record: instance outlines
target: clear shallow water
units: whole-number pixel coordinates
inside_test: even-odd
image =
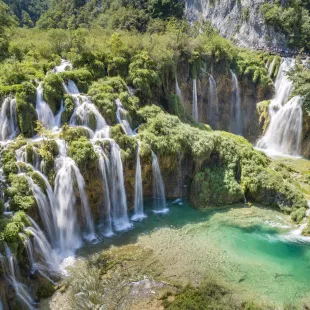
[[[162,238],[163,247],[159,251],[163,256],[174,251],[179,255],[199,258],[200,267],[190,266],[195,272],[214,272],[222,282],[227,282],[234,289],[242,291],[253,292],[253,296],[261,298],[265,301],[280,305],[292,303],[297,304],[302,300],[307,297],[310,290],[310,243],[298,241],[291,233],[292,229],[284,228],[283,222],[278,215],[274,213],[271,220],[263,218],[263,214],[274,211],[261,210],[259,214],[249,216],[245,214],[249,208],[240,208],[236,210],[231,208],[219,210],[203,211],[192,208],[185,201],[182,205],[169,203],[169,212],[165,214],[153,214],[150,202],[146,204],[145,211],[147,218],[140,222],[135,222],[133,228],[126,232],[118,233],[109,238],[105,238],[98,244],[86,246],[79,251],[77,255],[86,256],[99,251],[112,245],[119,246],[137,242],[139,236],[145,235],[149,237],[150,246],[155,252],[157,247],[161,247],[156,238]],[[160,231],[165,228],[165,239],[155,232]],[[171,245],[165,247],[164,243],[171,241]],[[184,267],[188,268],[186,260],[184,260]],[[154,245],[151,244],[154,238]],[[178,264],[182,266],[182,262]]]

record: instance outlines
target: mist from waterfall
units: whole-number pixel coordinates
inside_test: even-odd
[[[236,74],[231,70],[230,70],[232,78],[232,102],[230,112],[230,118],[229,131],[233,133],[238,135],[242,135],[243,133],[241,114],[241,102],[239,86],[238,80]]]
[[[301,147],[302,123],[302,106],[303,100],[300,96],[293,97],[289,102],[288,100],[292,92],[293,84],[286,76],[286,72],[295,66],[295,60],[287,58],[283,60],[279,68],[279,71],[275,83],[275,90],[276,90],[274,99],[270,101],[269,110],[270,122],[265,134],[257,143],[257,147],[265,150],[271,154],[278,154],[299,155]]]
[[[152,166],[153,188],[153,212],[158,213],[165,213],[170,210],[166,207],[167,206],[165,194],[165,190],[161,172],[158,160],[158,158],[154,152],[152,150]]]
[[[7,98],[6,98],[2,104],[0,115],[0,141],[5,141],[11,139],[12,139],[17,135],[18,131],[16,109],[16,100],[9,97]]]
[[[195,79],[193,79],[193,100],[192,115],[195,120],[198,121],[199,117],[198,110],[198,105],[197,88],[197,80]]]

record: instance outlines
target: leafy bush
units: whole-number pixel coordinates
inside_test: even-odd
[[[52,73],[46,76],[43,82],[44,94],[44,99],[49,105],[54,114],[60,109],[61,103],[62,98],[63,100],[64,92],[63,81],[61,77],[57,74]]]

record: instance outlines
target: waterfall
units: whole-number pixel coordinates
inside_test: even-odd
[[[33,237],[34,241],[34,245],[33,248],[40,256],[43,260],[44,262],[47,266],[49,271],[50,271],[57,274],[61,272],[59,268],[60,262],[58,257],[56,253],[46,238],[43,232],[40,228],[35,222],[32,218],[28,217],[33,227],[27,227],[24,231],[30,233]],[[34,258],[33,261],[34,263]]]
[[[177,74],[175,77],[176,89],[176,93],[180,100],[181,100],[182,104],[184,104],[183,97],[181,90],[178,83]]]
[[[65,89],[67,92],[68,93],[72,95],[79,95],[80,93],[77,86],[72,80],[68,80],[68,84],[67,86],[65,85],[64,84],[65,88]]]
[[[83,209],[83,214],[85,221],[86,236],[84,236],[87,240],[91,240],[95,239],[94,225],[87,198],[85,191],[85,182],[77,166],[73,160],[65,155],[65,146],[63,141],[58,140],[57,143],[59,146],[60,154],[56,161],[56,165],[59,169],[55,179],[55,187],[54,192],[57,200],[56,211],[56,219],[59,235],[59,246],[60,250],[63,255],[71,255],[74,250],[80,247],[81,244],[80,229],[77,218],[76,209],[75,182],[77,183],[79,195]]]
[[[43,96],[43,88],[42,83],[39,83],[39,86],[37,87],[36,104],[36,108],[39,121],[41,122],[43,126],[49,129],[53,128],[55,124],[54,119],[54,115],[51,109],[48,104],[44,101]]]
[[[231,107],[230,126],[230,131],[235,134],[240,135],[242,135],[242,130],[241,109],[241,101],[239,88],[237,76],[235,74],[232,70],[230,70],[232,77],[232,103]]]
[[[165,190],[160,168],[156,154],[152,151],[152,163],[153,183],[153,206],[154,210],[152,210],[156,213],[164,213],[168,211],[165,195]]]
[[[116,231],[119,231],[128,229],[132,226],[129,220],[127,209],[127,202],[124,182],[123,167],[121,156],[121,152],[119,147],[114,140],[110,140],[111,145],[110,164],[111,162],[110,176],[111,186],[112,218],[114,227]]]
[[[90,209],[87,196],[85,190],[85,182],[83,177],[79,169],[72,159],[71,167],[74,173],[75,178],[77,182],[80,197],[83,207],[84,214],[83,212],[83,214],[85,218],[85,223],[86,233],[85,238],[90,241],[96,239],[93,218]]]
[[[99,145],[93,144],[95,150],[99,156],[99,167],[102,180],[103,184],[103,188],[105,195],[104,203],[104,207],[101,211],[101,215],[103,227],[104,234],[105,236],[109,236],[113,235],[112,225],[111,210],[111,205],[110,192],[109,185],[108,174],[107,170],[109,170],[110,163],[108,159],[103,151]]]
[[[69,123],[69,124],[74,126],[81,125],[97,130],[104,128],[106,126],[106,122],[96,107],[90,100],[88,97],[82,95],[78,95],[76,99],[77,106],[74,111]],[[82,104],[79,104],[80,99],[82,102]]]
[[[0,140],[3,141],[10,139],[12,139],[17,135],[18,131],[17,123],[16,108],[16,100],[8,97],[9,98],[6,98],[2,104],[0,115]]]
[[[275,83],[275,96],[269,106],[270,123],[264,136],[258,141],[257,146],[259,148],[265,149],[269,152],[274,153],[280,153],[293,155],[297,155],[300,153],[300,149],[302,129],[302,98],[298,96],[294,97],[288,102],[287,101],[292,91],[293,85],[291,81],[287,78],[285,74],[289,70],[295,65],[295,60],[287,58],[281,63]]]
[[[18,265],[16,260],[7,244],[4,242],[5,253],[6,253],[5,257],[0,254],[0,259],[2,266],[2,268],[9,281],[12,285],[15,291],[16,295],[16,296],[23,304],[27,309],[34,309],[33,304],[33,300],[31,296],[28,291],[27,287],[19,281],[19,274]]]
[[[263,139],[260,141],[259,146],[271,150],[285,154],[296,155],[300,154],[301,147],[302,125],[303,120],[302,117],[302,107],[303,99],[299,96],[295,96],[288,102],[282,107],[279,110],[272,118],[269,126]]]
[[[55,221],[55,214],[56,203],[54,204],[49,201],[46,196],[43,192],[41,188],[36,184],[33,181],[30,177],[27,177],[29,183],[32,189],[33,194],[37,204],[41,220],[46,231],[50,241],[53,243],[58,239],[57,233],[57,229]]]
[[[218,104],[217,87],[216,82],[211,74],[209,74],[209,85],[208,102],[210,109],[208,112],[207,117],[209,125],[210,124],[215,128],[219,127],[218,126],[218,116],[219,108]]]
[[[270,77],[273,71],[273,70],[275,63],[276,58],[275,56],[269,66],[268,71],[268,73],[269,77]]]
[[[58,73],[66,71],[67,67],[68,68],[72,69],[72,64],[68,61],[64,59],[63,60],[62,58],[61,63],[60,65],[55,67],[54,72]]]
[[[132,136],[134,135],[134,133],[130,126],[129,122],[127,118],[127,114],[128,112],[124,109],[120,100],[121,99],[116,99],[115,102],[117,107],[116,116],[118,121],[121,125],[124,131],[127,135]]]
[[[138,141],[138,145],[136,153],[136,162],[135,183],[135,187],[134,208],[134,216],[133,214],[132,220],[138,220],[142,219],[146,217],[143,210],[143,193],[142,176],[140,158],[140,153],[139,155],[140,147],[140,141]]]
[[[193,100],[192,115],[197,122],[198,120],[198,107],[197,90],[197,83],[196,79],[193,79]]]

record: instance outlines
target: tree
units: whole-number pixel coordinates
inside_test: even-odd
[[[0,60],[1,60],[7,55],[9,43],[9,29],[16,25],[16,21],[15,20],[11,15],[9,9],[9,7],[2,1],[0,1]]]

